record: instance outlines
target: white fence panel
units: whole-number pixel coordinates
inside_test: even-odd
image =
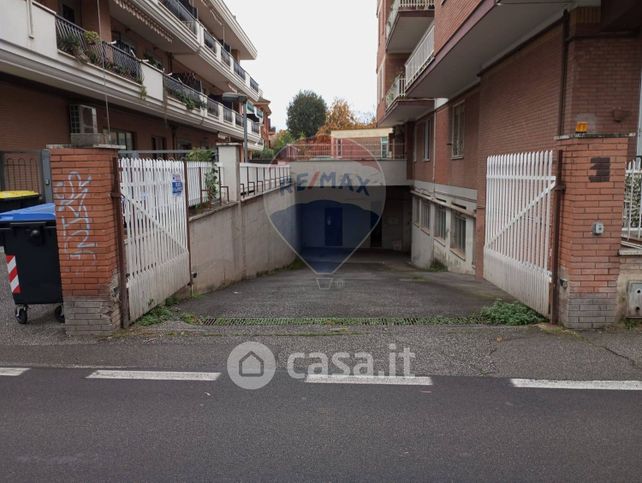
[[[626,171],[622,237],[624,245],[630,248],[642,249],[642,157],[638,157],[628,163]]]
[[[187,164],[187,182],[189,197],[189,207],[193,207],[207,203],[209,200],[209,192],[207,188],[207,175],[217,169],[214,163],[205,161],[189,161]]]
[[[184,181],[184,165],[182,161],[155,159],[121,158],[121,190],[126,231],[125,247],[128,278],[127,282],[130,318],[133,321],[140,317],[188,284],[190,280],[189,258],[187,234],[187,212]]]
[[[484,259],[484,277],[538,312],[545,315],[549,314],[549,298],[551,278],[550,264],[551,198],[556,179],[552,173],[553,163],[553,151],[489,156],[487,164],[487,188]]]
[[[244,200],[276,189],[282,186],[290,184],[290,179],[291,173],[289,165],[262,164],[252,163],[240,163],[240,177],[241,195]]]

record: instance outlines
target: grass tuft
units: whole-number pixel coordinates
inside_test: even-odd
[[[523,304],[517,302],[511,303],[498,300],[492,306],[483,308],[479,313],[480,317],[488,324],[495,325],[499,325],[518,326],[536,324],[546,320],[543,316]]]

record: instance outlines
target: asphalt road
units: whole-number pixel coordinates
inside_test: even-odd
[[[33,369],[17,377],[0,377],[0,449],[2,456],[0,471],[3,481],[114,481],[181,480],[378,481],[382,480],[529,481],[589,480],[638,481],[642,472],[642,391],[591,391],[511,388],[507,380],[469,377],[435,377],[433,386],[385,386],[309,384],[291,379],[281,371],[267,387],[258,391],[239,390],[225,374],[214,382],[130,381],[85,379],[92,369]]]

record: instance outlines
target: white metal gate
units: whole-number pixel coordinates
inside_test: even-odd
[[[121,176],[121,190],[125,227],[125,248],[130,321],[135,320],[187,285],[190,280],[186,195],[185,190],[184,165],[182,161],[155,159],[120,158]]]
[[[549,314],[549,298],[551,278],[550,264],[551,210],[551,198],[556,179],[552,174],[553,162],[553,151],[545,152],[512,154],[489,157],[487,163],[487,189],[484,258],[484,277],[538,312],[545,315]]]

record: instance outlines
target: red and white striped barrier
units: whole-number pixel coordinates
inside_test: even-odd
[[[19,281],[16,259],[15,255],[6,255],[6,259],[10,285],[12,294],[20,294],[21,292]]]

